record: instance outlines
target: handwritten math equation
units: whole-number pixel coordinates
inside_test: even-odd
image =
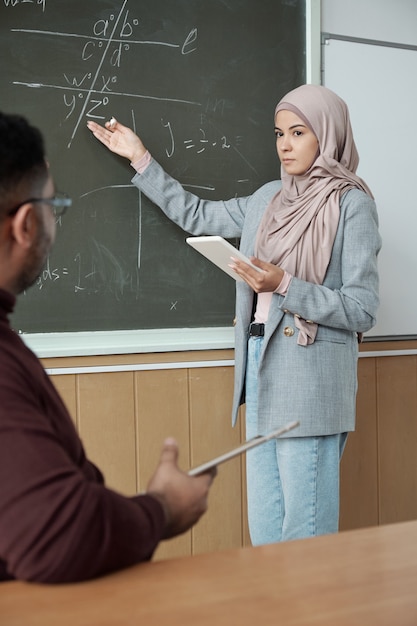
[[[205,95],[204,102],[171,94],[155,95],[149,86],[149,92],[144,91],[140,80],[128,91],[120,86],[126,78],[126,67],[137,62],[140,73],[141,48],[159,48],[181,59],[196,53],[199,47],[198,31],[191,21],[183,29],[184,36],[173,41],[144,39],[141,35],[144,21],[139,12],[137,1],[121,0],[119,10],[111,7],[100,12],[100,17],[93,16],[90,21],[82,21],[84,32],[77,32],[71,21],[63,20],[63,27],[47,28],[39,28],[39,24],[48,26],[48,8],[53,5],[53,0],[2,0],[9,11],[22,4],[32,4],[42,17],[36,21],[38,28],[13,28],[19,45],[42,46],[44,40],[48,50],[59,47],[60,43],[70,51],[61,70],[59,60],[53,61],[58,70],[55,78],[43,81],[42,66],[31,64],[30,56],[27,68],[31,80],[13,80],[15,87],[51,93],[56,100],[55,112],[58,112],[60,131],[65,133],[66,148],[70,150],[88,118],[102,123],[117,113],[119,101],[128,101],[134,127],[135,123],[134,105],[141,101],[162,102],[167,113],[157,118],[156,124],[160,124],[163,151],[169,159],[179,154],[186,158],[232,151],[238,152],[243,140],[241,135],[228,136],[213,120],[223,118],[229,103],[220,97]],[[58,263],[54,261],[55,255],[48,257],[46,265],[36,282],[37,289],[41,292],[58,283],[67,282],[76,293],[84,291],[95,293],[101,280],[97,267],[106,267],[107,286],[118,297],[129,282],[134,284],[141,266],[142,232],[142,213],[138,209],[137,260],[129,275],[111,250],[99,242],[95,242],[94,251],[74,251],[72,259]],[[179,124],[177,115],[183,104],[186,111],[194,111],[195,115],[188,115],[186,124]],[[170,116],[166,103],[175,105],[176,115]],[[100,190],[88,189],[79,199]],[[177,302],[169,302],[169,310],[176,310]],[[56,228],[63,229],[65,224],[58,222]]]
[[[74,48],[79,60],[87,66],[86,71],[63,72],[61,84],[51,84],[38,81],[14,81],[14,84],[29,88],[55,90],[63,107],[63,120],[71,124],[72,130],[66,147],[70,148],[82,123],[87,119],[93,119],[100,123],[110,118],[117,106],[117,98],[136,100],[160,101],[190,105],[198,110],[204,108],[201,102],[169,96],[162,97],[140,92],[128,92],[118,90],[119,74],[123,66],[132,62],[132,53],[142,46],[163,46],[183,56],[192,54],[198,50],[198,35],[197,28],[191,26],[183,40],[178,43],[138,39],[137,32],[142,18],[132,15],[128,5],[128,0],[124,0],[118,13],[109,11],[107,17],[92,21],[90,33],[57,32],[46,30],[12,29],[22,34],[32,34],[75,40],[80,46]],[[184,130],[176,131],[171,120],[161,119],[161,124],[166,130],[166,155],[172,158],[180,146],[188,152],[198,155],[209,150],[230,150],[231,144],[240,143],[241,137],[230,138],[209,125],[205,126],[206,114],[200,116],[201,126],[194,129],[188,137],[180,137]],[[220,111],[225,105],[224,101],[220,99],[204,105],[205,110]],[[32,4],[38,4],[44,12],[46,8],[46,0],[32,0]],[[7,6],[13,7],[19,4],[18,0],[4,0]],[[140,62],[137,54],[135,60]],[[30,0],[19,0],[23,3]]]
[[[35,4],[41,7],[43,12],[45,11],[46,5],[46,0],[3,0],[6,7],[14,7],[20,4]]]

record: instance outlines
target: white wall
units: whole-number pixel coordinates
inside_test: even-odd
[[[321,28],[322,32],[369,39],[374,39],[417,46],[417,0],[321,0]]]
[[[417,336],[417,294],[414,288],[417,263],[417,202],[410,188],[414,184],[416,167],[417,126],[414,122],[417,98],[417,50],[334,39],[330,39],[322,48],[322,82],[341,96],[349,106],[353,130],[360,157],[358,174],[365,179],[373,191],[378,208],[383,245],[379,260],[381,304],[377,326],[368,334],[385,337]],[[340,36],[412,46],[417,46],[417,0],[322,0],[321,31]]]

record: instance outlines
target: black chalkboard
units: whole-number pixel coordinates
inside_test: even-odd
[[[305,81],[305,49],[306,9],[304,0],[9,0],[4,0],[0,6],[0,110],[21,113],[42,130],[57,187],[73,197],[73,207],[59,220],[55,247],[38,282],[20,298],[13,320],[15,328],[28,333],[163,328],[231,326],[234,315],[234,281],[188,247],[184,242],[186,234],[167,220],[160,211],[131,185],[132,169],[127,162],[106,151],[85,128],[88,118],[102,123],[113,115],[136,129],[155,158],[186,187],[201,196],[216,199],[247,195],[266,181],[279,177],[273,130],[273,109],[282,95]]]

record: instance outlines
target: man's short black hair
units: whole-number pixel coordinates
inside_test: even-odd
[[[45,181],[47,173],[47,167],[45,159],[45,149],[43,136],[39,130],[31,125],[25,118],[19,115],[0,113],[0,217],[4,216],[8,208],[17,200],[22,202],[25,198],[21,195],[28,192],[34,185],[41,184]]]

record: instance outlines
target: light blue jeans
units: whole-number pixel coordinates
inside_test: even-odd
[[[276,439],[261,445],[246,453],[247,480],[248,518],[250,536],[253,546],[337,532],[339,519],[339,472],[340,462],[347,436],[347,432],[335,435]],[[248,355],[246,379],[246,438],[251,438],[259,434],[257,423],[257,377],[259,358],[263,341],[263,337],[250,337],[248,344]]]

